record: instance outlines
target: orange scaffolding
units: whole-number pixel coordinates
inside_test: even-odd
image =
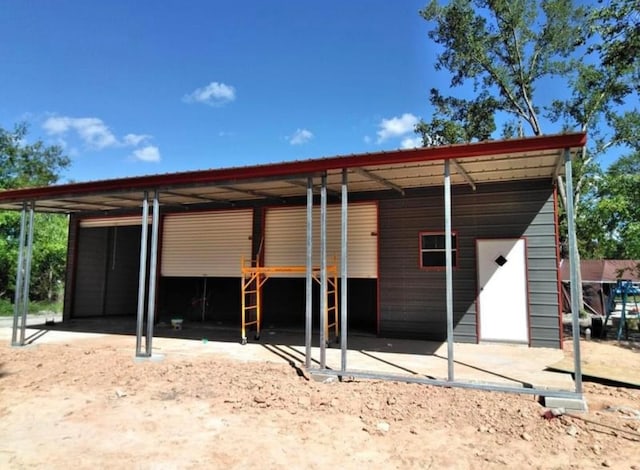
[[[241,332],[242,345],[247,343],[247,327],[255,325],[256,330],[255,339],[260,339],[262,316],[262,288],[264,284],[271,276],[279,274],[306,274],[306,266],[260,266],[259,261],[246,261],[243,256],[241,260],[241,270],[242,276],[241,285],[242,307]],[[327,298],[325,304],[325,337],[328,344],[330,338],[329,333],[333,330],[335,341],[339,339],[338,310],[338,272],[336,264],[326,266],[327,278]],[[312,277],[321,284],[321,269],[315,265],[312,269]]]

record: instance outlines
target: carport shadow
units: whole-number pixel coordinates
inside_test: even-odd
[[[154,326],[153,337],[182,339],[200,341],[204,339],[211,341],[237,343],[241,342],[241,332],[239,323],[214,321],[184,321],[180,330],[174,329],[169,323],[161,322]],[[125,317],[121,316],[72,319],[52,324],[29,325],[30,329],[45,331],[59,331],[136,336],[136,320],[131,315]],[[387,352],[429,355],[435,353],[442,343],[422,340],[392,339],[378,337],[372,333],[357,331],[349,331],[348,341],[350,350],[364,350],[372,352]],[[255,339],[255,331],[247,331],[248,343],[261,344],[275,344],[291,346],[305,346],[305,334],[304,329],[296,326],[282,325],[271,326],[262,329],[260,339]],[[318,331],[313,330],[313,343],[317,346],[318,338]],[[339,346],[332,340],[329,347],[334,348]],[[146,323],[142,334],[146,334]]]
[[[284,360],[290,364],[298,373],[300,376],[301,372],[300,367],[305,361],[305,353],[292,345],[287,345],[283,346],[272,344],[263,344],[263,347]],[[430,379],[435,380],[437,379],[433,376],[425,374],[421,374],[416,371],[377,356],[372,353],[367,351],[350,348],[347,353],[358,353],[386,365],[393,367],[411,375],[421,375]],[[310,361],[319,366],[320,362],[316,359],[312,357]],[[327,369],[333,369],[327,366]]]
[[[286,346],[290,351],[285,350],[284,348],[278,345],[268,343],[260,345],[266,350],[279,357],[289,364],[296,371],[297,375],[307,378],[307,374],[304,370],[304,356],[301,356],[299,352],[293,348]],[[317,365],[321,364],[315,359],[311,358],[311,361]],[[329,366],[327,369],[331,369]]]
[[[517,383],[521,384],[523,388],[534,388],[532,383],[526,382],[519,379],[502,374],[483,368],[467,363],[454,359],[453,363],[457,364],[497,377]],[[434,353],[434,357],[437,357],[446,361],[448,359],[445,357]]]
[[[49,326],[47,326],[47,329],[40,329],[35,332],[29,336],[25,338],[25,344],[29,345],[34,343],[48,333],[49,333]],[[34,328],[31,326],[29,326],[29,328]]]

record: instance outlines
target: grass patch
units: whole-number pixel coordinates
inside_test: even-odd
[[[53,302],[43,301],[31,301],[29,304],[29,314],[37,313],[43,311],[52,311],[58,313],[62,312],[63,305],[62,300],[58,300]],[[14,303],[7,299],[0,298],[0,316],[12,316],[14,313]]]

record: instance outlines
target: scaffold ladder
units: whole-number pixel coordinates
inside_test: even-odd
[[[271,275],[280,274],[303,274],[307,271],[305,266],[280,266],[270,267],[260,266],[259,261],[246,261],[243,256],[241,260],[241,295],[242,299],[241,312],[241,341],[243,345],[247,343],[247,328],[255,325],[255,340],[260,338],[262,318],[262,287]],[[330,333],[333,332],[336,342],[339,340],[338,282],[337,265],[327,266],[327,291],[325,323],[325,337],[328,345],[330,339]],[[317,267],[313,267],[312,274],[316,282],[321,283],[321,270]]]
[[[330,335],[332,329],[333,331],[335,342],[339,342],[338,303],[338,284],[337,267],[334,263],[334,265],[327,266],[327,294],[326,309],[325,336],[327,345],[330,341]],[[314,270],[314,278],[319,284],[321,283],[320,272],[319,270]]]
[[[247,327],[255,326],[255,338],[257,341],[260,337],[262,318],[262,286],[268,278],[262,274],[259,269],[252,269],[252,266],[245,266],[244,258],[242,261],[242,279],[241,283],[242,309],[242,316],[241,339],[243,345],[247,343]],[[254,267],[259,268],[259,266]]]

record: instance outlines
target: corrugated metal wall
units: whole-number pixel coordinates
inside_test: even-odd
[[[78,230],[77,255],[77,262],[75,276],[76,280],[72,313],[72,317],[82,317],[102,315],[104,310],[104,297],[106,290],[106,265],[108,257],[108,229],[100,228]]]
[[[140,234],[140,226],[98,227],[80,227],[78,231],[77,260],[74,288],[74,301],[71,316],[75,318],[108,315],[132,315],[136,312],[139,266]]]
[[[265,266],[304,266],[306,262],[306,206],[267,208],[265,215]],[[377,205],[372,203],[349,204],[348,213],[348,277],[376,279],[378,270],[377,259]],[[327,263],[332,264],[335,260],[339,271],[341,243],[341,205],[328,205],[327,210]],[[314,233],[314,265],[320,265],[320,208],[316,205],[314,209],[313,227]]]
[[[454,186],[452,227],[458,234],[458,266],[454,271],[454,332],[456,341],[476,342],[476,273],[475,238],[506,238],[527,237],[530,323],[531,346],[559,347],[559,337],[557,272],[554,219],[553,189],[549,180],[514,184],[480,185],[475,193],[467,186]],[[418,235],[419,231],[444,230],[443,188],[423,191],[424,196],[380,201],[380,333],[384,335],[408,335],[440,340],[446,337],[445,271],[425,271],[418,268]]]
[[[253,209],[215,211],[185,214],[169,214],[164,217],[161,265],[161,272],[163,276],[183,277],[187,276],[200,277],[205,276],[240,277],[241,256],[250,259],[252,248]]]

